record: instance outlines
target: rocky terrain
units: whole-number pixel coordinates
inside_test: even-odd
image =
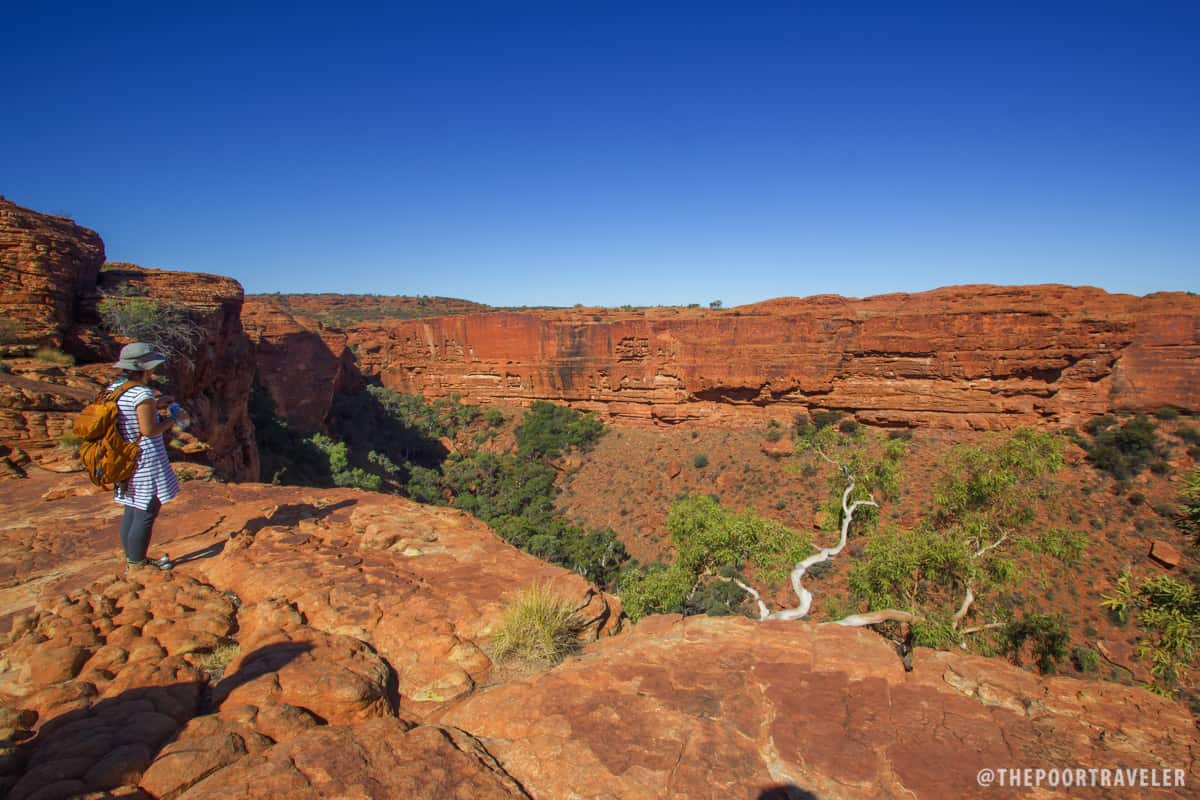
[[[1196,411],[1200,394],[1200,296],[1167,292],[1140,298],[1082,286],[962,286],[921,293],[855,299],[832,296],[787,298],[726,310],[669,308],[494,311],[417,319],[364,321],[320,332],[324,349],[312,380],[329,386],[343,379],[347,349],[358,372],[399,391],[438,397],[458,392],[467,402],[529,402],[540,398],[598,411],[609,420],[672,424],[697,421],[728,426],[806,410],[838,409],[872,425],[990,430],[1033,424],[1073,424],[1115,409],[1152,410],[1166,405]],[[249,302],[248,315],[259,320],[257,340],[273,370],[262,377],[280,409],[305,406],[293,419],[298,424],[313,424],[320,409],[305,399],[307,383],[293,386],[276,366],[281,339],[315,328],[300,315],[283,315],[276,299]]]
[[[242,287],[234,280],[220,276],[149,269],[118,263],[104,264],[104,245],[95,233],[61,218],[40,214],[0,199],[0,308],[0,352],[8,368],[0,373],[0,443],[6,471],[17,470],[24,459],[57,462],[63,454],[55,452],[78,412],[112,376],[110,365],[128,340],[107,334],[101,327],[98,304],[106,296],[132,296],[179,309],[196,329],[196,346],[182,357],[172,359],[160,370],[168,379],[167,387],[190,411],[194,423],[187,441],[188,457],[210,464],[232,479],[258,478],[258,455],[245,401],[254,375],[254,350],[241,325]]]
[[[996,660],[918,649],[909,673],[886,641],[867,631],[806,623],[760,623],[741,618],[652,617],[618,633],[619,607],[578,578],[507,546],[485,526],[463,514],[363,492],[190,482],[159,523],[155,543],[182,562],[175,571],[117,574],[116,507],[107,496],[70,492],[79,482],[41,475],[14,483],[3,511],[0,557],[9,634],[0,656],[0,690],[6,746],[0,768],[10,798],[93,797],[654,797],[1008,797],[1040,795],[978,786],[974,776],[982,767],[1165,767],[1184,770],[1188,784],[1200,781],[1196,729],[1186,708],[1140,689],[1065,678],[1041,678]],[[538,580],[579,601],[599,640],[551,671],[506,675],[488,657],[488,638],[506,598]],[[1138,790],[1138,797],[1194,796],[1195,788]],[[1093,796],[1135,796],[1114,788]]]
[[[490,527],[460,511],[357,490],[253,484],[259,461],[246,405],[255,371],[283,415],[302,430],[322,428],[335,396],[376,380],[399,390],[518,405],[545,397],[600,411],[612,421],[672,423],[664,432],[637,425],[604,438],[594,455],[563,465],[564,506],[571,515],[661,528],[662,505],[681,491],[712,491],[815,527],[819,486],[779,487],[755,476],[791,457],[788,438],[762,439],[756,427],[800,410],[839,409],[877,425],[922,427],[911,446],[918,459],[932,459],[965,430],[1072,424],[1116,408],[1197,410],[1200,307],[1194,295],[1121,296],[1064,287],[962,287],[910,296],[784,300],[735,309],[488,310],[460,301],[323,296],[251,298],[228,278],[103,263],[103,243],[92,231],[0,201],[0,317],[5,318],[0,394],[0,792],[15,800],[61,798],[372,797],[695,798],[1050,797],[1061,790],[981,787],[975,777],[981,768],[1165,768],[1187,786],[1088,790],[1094,797],[1200,797],[1197,726],[1187,707],[1135,686],[1035,674],[994,658],[916,648],[909,672],[891,642],[870,631],[817,623],[656,615],[630,625],[617,598],[506,543]],[[177,569],[123,572],[116,534],[120,508],[75,473],[65,431],[104,380],[122,340],[100,330],[99,302],[112,295],[142,297],[181,308],[200,331],[197,346],[168,373],[174,391],[197,417],[193,431],[170,442],[184,488],[157,523],[151,557],[168,550]],[[548,585],[585,619],[583,651],[552,668],[516,668],[493,659],[492,638],[507,602],[533,585]],[[1164,458],[1167,473],[1130,484],[1145,495],[1129,516],[1080,487],[1062,511],[1115,516],[1132,525],[1175,496],[1177,475],[1196,460],[1179,446]],[[1107,545],[1087,551],[1096,575],[1135,545],[1144,561],[1144,531],[1107,531]],[[919,502],[884,513],[916,515],[933,467],[918,460],[903,491]],[[661,542],[642,542],[645,558],[657,557]],[[1174,569],[1194,566],[1176,547]]]

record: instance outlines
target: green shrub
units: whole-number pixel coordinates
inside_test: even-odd
[[[74,366],[75,362],[74,357],[58,349],[46,347],[36,349],[35,358],[41,361],[56,364],[62,366]]]
[[[706,454],[702,453],[694,454],[693,461],[693,466],[698,469],[702,469],[708,466],[709,460]]]
[[[489,408],[484,411],[484,419],[488,427],[495,428],[500,427],[504,422],[505,418],[503,414],[499,409],[493,408]]]
[[[1073,649],[1071,659],[1076,669],[1080,672],[1090,673],[1095,672],[1099,669],[1100,661],[1100,656],[1094,649],[1087,647],[1077,646]]]
[[[1183,426],[1176,431],[1175,435],[1177,436],[1187,444],[1195,446],[1200,444],[1200,429],[1195,426]]]
[[[1127,481],[1134,477],[1161,455],[1158,444],[1154,423],[1144,415],[1139,415],[1117,427],[1112,417],[1102,417],[1092,421],[1084,428],[1092,434],[1092,441],[1084,446],[1089,460],[1096,468],[1107,472],[1120,481]]]
[[[841,421],[838,425],[838,430],[843,433],[850,435],[858,434],[860,427],[859,423],[850,419]]]
[[[1027,540],[1030,549],[1036,552],[1051,556],[1065,566],[1074,566],[1079,563],[1087,547],[1088,540],[1085,535],[1063,527],[1056,527],[1043,531],[1035,537]]]
[[[843,412],[835,410],[817,411],[811,413],[811,423],[814,428],[818,430],[835,425],[843,417]]]
[[[1061,615],[1055,616],[1035,612],[1008,624],[1003,630],[1001,637],[1003,651],[1019,666],[1022,660],[1022,651],[1027,643],[1031,646],[1037,667],[1041,673],[1047,674],[1055,672],[1059,662],[1066,658],[1070,636],[1065,620]]]
[[[1149,661],[1151,671],[1160,689],[1174,686],[1187,679],[1197,659],[1196,629],[1200,624],[1200,594],[1194,585],[1166,575],[1160,575],[1147,579],[1135,589],[1129,572],[1122,572],[1118,577],[1114,590],[1102,597],[1101,605],[1122,624],[1136,614],[1139,623],[1147,634],[1140,639],[1137,651],[1138,657]]]
[[[1200,533],[1200,468],[1194,468],[1187,478],[1183,489],[1180,495],[1180,504],[1177,522],[1180,528],[1187,532]]]
[[[570,449],[589,450],[605,431],[604,425],[594,413],[584,413],[574,409],[543,401],[535,401],[516,430],[518,453],[521,457],[555,458]]]
[[[491,652],[498,661],[517,660],[528,664],[552,665],[578,650],[580,645],[579,637],[584,627],[575,613],[572,602],[561,597],[548,584],[536,584],[523,591],[506,605],[501,622],[491,638]]]
[[[73,432],[68,431],[61,436],[59,440],[59,447],[66,450],[77,450],[82,441],[80,437],[76,436]]]
[[[1172,421],[1178,419],[1181,415],[1179,409],[1169,406],[1165,406],[1154,411],[1154,416],[1161,421]]]
[[[6,374],[11,373],[11,368],[5,361],[0,361],[0,374]]]

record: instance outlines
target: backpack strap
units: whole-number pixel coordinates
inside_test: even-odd
[[[130,380],[132,381],[127,381],[119,387],[113,390],[107,399],[108,399],[115,403],[122,394],[136,387],[146,385],[140,382]]]

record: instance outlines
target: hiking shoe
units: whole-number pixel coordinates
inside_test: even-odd
[[[148,566],[149,562],[143,559],[139,561],[134,561],[126,560],[126,572],[127,574],[135,570]]]
[[[164,571],[172,569],[174,565],[167,555],[162,555],[159,559],[149,562],[150,565]]]

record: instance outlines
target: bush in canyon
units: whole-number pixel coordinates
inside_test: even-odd
[[[1180,504],[1177,519],[1177,524],[1180,529],[1186,532],[1200,535],[1200,468],[1195,468],[1188,476],[1180,495]]]
[[[774,586],[785,581],[790,567],[812,551],[808,537],[773,520],[762,518],[748,511],[735,511],[725,507],[709,495],[691,495],[675,501],[668,512],[667,527],[676,556],[669,566],[656,565],[643,569],[631,569],[621,576],[618,593],[632,620],[651,613],[713,613],[723,609],[725,614],[742,608],[741,598],[733,604],[734,592],[741,593],[733,579],[741,580],[740,570],[752,566],[756,579]]]
[[[925,521],[913,530],[887,529],[872,535],[864,550],[864,557],[851,567],[848,583],[852,591],[871,611],[892,608],[911,612],[935,630],[915,634],[938,641],[948,638],[938,633],[940,621],[951,620],[961,608],[960,621],[968,611],[991,617],[996,625],[1005,622],[1011,611],[996,599],[995,590],[1012,582],[1019,570],[1007,553],[1019,534],[1033,523],[1042,498],[1051,491],[1050,477],[1062,466],[1062,441],[1055,435],[1022,428],[1005,439],[974,446],[960,446],[951,453],[935,481],[931,508]],[[1036,541],[1031,547],[1059,550],[1066,557],[1081,549],[1075,535],[1064,535]],[[968,591],[974,600],[964,606]],[[944,644],[960,638],[953,635]]]
[[[1038,670],[1044,674],[1055,673],[1059,663],[1068,657],[1069,631],[1065,618],[1060,615],[1054,616],[1042,613],[1031,613],[1006,625],[1000,637],[1003,651],[1018,666],[1022,665],[1023,655],[1027,649],[1031,651]]]
[[[1127,571],[1119,575],[1111,592],[1103,595],[1101,604],[1122,622],[1135,618],[1145,634],[1139,640],[1137,648],[1138,657],[1149,662],[1156,690],[1164,694],[1189,681],[1197,661],[1200,624],[1200,595],[1194,581],[1189,582],[1165,575],[1158,575],[1144,580],[1135,587],[1132,574]]]
[[[604,425],[594,413],[583,413],[571,408],[543,401],[535,401],[516,430],[518,455],[525,458],[553,459],[573,448],[586,452],[596,443],[605,430]]]
[[[1091,441],[1079,440],[1089,460],[1096,468],[1107,472],[1120,481],[1128,481],[1163,455],[1157,439],[1155,423],[1145,415],[1140,414],[1120,425],[1113,416],[1104,416],[1093,419],[1083,429],[1091,436]]]

